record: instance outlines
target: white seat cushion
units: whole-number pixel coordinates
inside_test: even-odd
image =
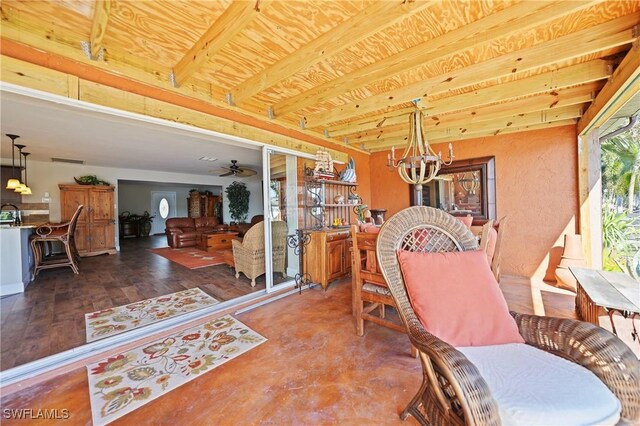
[[[567,360],[525,344],[515,343],[491,346],[463,347],[457,348],[475,365],[487,383],[499,407],[500,416],[503,425],[615,425],[620,417],[621,403],[598,377],[588,370]]]

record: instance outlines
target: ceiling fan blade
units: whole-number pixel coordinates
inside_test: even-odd
[[[258,173],[254,170],[248,169],[241,169],[237,171],[236,176],[239,177],[248,177],[256,175]]]
[[[230,171],[219,175],[220,177],[224,177],[233,175],[236,174],[232,171]]]

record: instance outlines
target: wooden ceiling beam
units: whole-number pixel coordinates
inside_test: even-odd
[[[601,126],[616,113],[618,109],[628,102],[635,95],[640,92],[640,38],[634,42],[632,47],[603,88],[598,94],[594,101],[578,123],[578,134],[585,134],[593,128]]]
[[[397,89],[333,108],[329,111],[311,115],[307,117],[308,128],[319,127],[328,123],[380,110],[382,106],[389,109],[413,99],[422,99],[450,91],[536,69],[630,43],[636,38],[633,27],[640,21],[640,12],[607,22],[603,24],[521,50],[517,51],[444,74],[435,76]]]
[[[235,88],[232,92],[234,101],[238,103],[259,93],[302,70],[322,60],[333,56],[364,39],[414,14],[435,3],[435,0],[421,0],[415,2],[379,1],[368,6],[357,15],[344,21],[314,40],[302,46],[294,52],[246,80]]]
[[[111,11],[111,0],[96,0],[94,7],[94,12],[90,36],[90,53],[92,58],[97,58],[103,46],[102,44],[106,31]]]
[[[489,131],[485,132],[461,135],[462,136],[449,136],[430,140],[430,144],[434,145],[451,142],[461,141],[469,139],[474,139],[514,133],[518,133],[535,130],[571,125],[575,125],[577,121],[576,119],[569,119],[565,120],[557,121],[547,123],[531,125],[515,128],[508,128],[497,131]],[[372,147],[367,150],[370,152],[386,151],[390,150],[390,146],[382,146],[378,147]]]
[[[523,124],[508,126],[504,122],[501,127],[489,128],[476,131],[469,131],[464,133],[458,132],[451,133],[439,132],[434,134],[429,137],[429,143],[433,145],[438,143],[451,142],[467,139],[489,136],[494,136],[503,134],[514,133],[543,128],[561,126],[573,124],[577,123],[577,118],[565,118],[567,119],[551,120],[542,122],[533,120],[530,124],[523,122]],[[389,138],[376,142],[364,143],[364,148],[372,152],[388,150],[393,146],[402,150],[406,143],[406,138]]]
[[[521,32],[593,5],[598,1],[580,2],[557,2],[551,4],[547,1],[525,1],[449,32],[355,71],[332,80],[277,103],[273,107],[274,113],[278,116],[300,110],[338,96],[376,81],[391,77],[399,73],[465,50],[480,40],[485,43],[515,32]]]
[[[505,83],[498,86],[492,86],[459,95],[443,98],[430,102],[420,108],[429,116],[443,114],[491,104],[514,100],[529,96],[558,90],[564,88],[588,83],[608,78],[612,72],[610,62],[603,60],[596,60],[552,71],[526,78]],[[313,122],[309,119],[309,128]],[[380,114],[387,112],[383,110]]]
[[[461,136],[466,134],[481,133],[492,131],[496,131],[512,127],[520,127],[557,121],[579,118],[586,108],[584,104],[579,104],[550,110],[545,110],[524,114],[513,114],[508,117],[504,117],[492,120],[464,125],[452,125],[444,127],[432,127],[426,128],[424,132],[427,140],[437,139],[449,136]],[[354,142],[360,143],[364,143],[365,147],[375,145],[382,145],[390,143],[397,145],[403,145],[406,141],[408,134],[408,124],[405,129],[386,134],[384,138],[377,139],[373,138],[362,140],[354,140]]]
[[[490,105],[438,116],[427,116],[424,120],[425,128],[487,121],[498,118],[512,116],[514,111],[526,113],[591,102],[604,83],[600,82],[595,82],[559,90],[554,92],[541,94],[509,102]],[[359,124],[357,128],[353,126],[333,129],[329,128],[330,137],[342,137],[347,136],[349,140],[356,141],[365,135],[386,130],[399,124],[406,124],[408,120],[408,113],[388,118],[375,117],[377,120]]]
[[[173,76],[176,87],[181,85],[191,76],[207,61],[228,44],[230,40],[240,32],[259,15],[260,10],[256,8],[256,3],[250,1],[234,0],[223,13],[194,44],[173,68]],[[260,0],[259,4],[260,8],[264,8],[272,0]]]

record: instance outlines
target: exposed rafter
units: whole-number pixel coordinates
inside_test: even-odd
[[[616,111],[620,107],[635,95],[640,92],[640,39],[637,39],[630,50],[625,57],[584,115],[580,120],[578,124],[578,133],[581,134],[588,132],[592,127],[598,127],[608,120]]]
[[[450,114],[426,116],[424,120],[424,128],[459,125],[468,125],[472,123],[492,120],[513,115],[514,111],[525,113],[559,108],[572,105],[588,103],[592,101],[595,95],[601,88],[604,83],[598,82],[592,83],[541,94],[509,102],[468,109]],[[408,111],[402,114],[373,122],[363,123],[348,127],[330,128],[329,131],[332,136],[337,137],[348,135],[350,140],[356,141],[369,135],[381,132],[385,133],[399,125],[407,123]]]
[[[240,102],[274,85],[288,77],[322,60],[335,55],[351,46],[391,25],[416,13],[433,4],[435,0],[420,0],[412,2],[383,1],[375,2],[363,10],[357,15],[344,21],[311,42],[303,46],[288,56],[268,67],[236,87],[232,92],[236,102]]]
[[[475,133],[470,133],[440,136],[432,138],[428,141],[432,144],[437,144],[464,140],[485,137],[535,130],[570,125],[575,125],[577,119],[565,119],[567,120],[552,121],[548,122],[517,127],[506,127],[501,129],[491,130]],[[378,144],[380,145],[366,147],[366,149],[371,152],[386,151],[390,149],[393,144]],[[402,141],[397,141],[395,146],[399,146],[403,145]]]
[[[603,60],[595,60],[522,79],[500,84],[498,91],[495,85],[456,96],[444,98],[431,102],[421,103],[420,107],[424,109],[426,113],[433,115],[465,109],[471,106],[480,106],[537,94],[608,78],[611,74],[609,63]],[[367,98],[367,108],[362,111],[351,104],[307,117],[307,124],[309,128],[319,127],[325,124],[343,120],[359,115],[376,111],[373,106],[369,104]],[[395,105],[385,108],[390,111]]]
[[[492,0],[457,1],[405,0],[346,2],[335,0],[276,1],[260,0],[261,14],[255,13],[256,0],[209,2],[187,0],[179,2],[113,2],[110,15],[97,20],[108,24],[107,32],[88,40],[93,16],[78,2],[3,2],[2,55],[39,65],[72,62],[108,77],[106,85],[125,87],[129,81],[142,83],[161,102],[179,96],[181,106],[198,110],[213,108],[219,116],[242,121],[261,129],[274,129],[322,145],[355,148],[368,139],[401,136],[412,106],[408,101],[425,94],[429,95],[418,104],[425,115],[425,127],[429,133],[449,129],[449,136],[475,134],[495,122],[500,125],[512,115],[524,116],[545,110],[548,115],[570,105],[590,104],[612,73],[634,75],[631,55],[615,70],[632,43],[631,26],[640,22],[640,3],[630,1],[598,0],[559,1],[555,0],[500,2]],[[636,87],[614,76],[589,112],[598,119]],[[225,96],[246,82],[247,77],[261,74],[265,67],[270,70],[254,89],[261,94],[227,104]],[[62,81],[65,95],[85,100],[95,94],[70,76],[70,81]],[[96,48],[108,44],[108,61],[91,61],[90,47]],[[331,33],[319,51],[292,40],[312,41]],[[375,10],[385,4],[392,11],[358,19],[364,9]],[[283,74],[273,74],[269,64],[291,60]],[[184,67],[175,74],[183,84],[177,88],[167,78],[181,61]],[[241,5],[246,12],[229,17]],[[42,81],[17,75],[18,81]],[[333,32],[343,24],[340,38]],[[394,14],[404,6],[409,12]],[[192,45],[200,38],[199,49]],[[49,75],[41,74],[44,83]]]
[[[428,140],[436,139],[446,137],[459,137],[468,134],[483,133],[491,131],[497,131],[513,127],[516,128],[531,125],[540,124],[563,120],[579,118],[584,110],[584,105],[574,105],[550,110],[546,110],[523,114],[517,114],[506,117],[464,125],[456,125],[436,127],[430,126],[425,129],[425,135]],[[384,138],[378,139],[356,140],[365,144],[365,148],[396,145],[401,147],[408,134],[408,124],[405,128],[386,134]]]
[[[378,110],[383,106],[390,108],[416,98],[430,96],[527,71],[568,60],[632,42],[635,38],[633,27],[640,19],[640,14],[633,14],[581,31],[522,50],[512,52],[490,60],[482,62],[441,75],[434,76],[419,82],[332,109],[330,112],[315,114],[308,117],[308,126],[312,128],[334,121],[368,113]]]
[[[103,39],[105,35],[111,11],[111,0],[96,0],[94,7],[94,12],[90,36],[90,50],[91,58],[97,58],[103,46],[102,45]]]
[[[377,80],[388,78],[399,73],[456,53],[467,49],[479,40],[485,43],[518,31],[523,31],[593,5],[596,1],[582,2],[559,2],[551,3],[547,1],[525,1],[447,33],[382,60],[317,86],[309,90],[275,104],[273,108],[276,115],[282,115],[299,110],[335,97]]]
[[[259,10],[256,6],[258,3],[260,8],[264,8],[272,0],[261,0],[257,3],[240,0],[234,0],[223,13],[195,43],[173,68],[173,76],[176,86],[182,84],[208,60],[226,45],[234,36],[240,32],[259,14]]]

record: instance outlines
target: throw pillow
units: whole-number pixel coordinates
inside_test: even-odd
[[[468,229],[470,230],[472,225],[473,219],[474,218],[470,215],[466,216],[455,216],[457,220],[461,221],[467,228]]]
[[[487,263],[485,253],[480,250],[461,252],[426,253],[403,251],[398,251],[398,259],[413,309],[426,330],[453,346],[482,346],[524,342],[518,331],[515,321],[510,314],[504,297]]]

